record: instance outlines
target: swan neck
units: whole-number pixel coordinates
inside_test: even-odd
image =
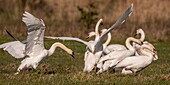
[[[145,38],[145,34],[143,30],[141,31],[140,32],[141,37],[140,40],[143,41],[144,41]]]
[[[95,29],[96,36],[95,38],[96,40],[99,36],[99,25],[101,24],[102,20],[101,18],[97,23]]]
[[[139,44],[141,43],[140,40],[136,39],[132,37],[128,37],[130,38],[127,38],[125,43],[126,47],[130,50],[135,50],[135,49],[131,44],[131,42],[135,42]]]
[[[108,33],[108,37],[106,41],[103,45],[107,46],[110,42],[111,40],[111,33]]]
[[[48,55],[51,56],[54,52],[57,47],[58,47],[69,53],[70,49],[69,49],[64,45],[61,43],[57,43],[59,42],[55,43],[50,47],[51,48],[47,51],[49,52]]]

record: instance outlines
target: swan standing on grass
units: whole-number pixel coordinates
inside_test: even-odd
[[[128,17],[129,16],[130,16],[133,10],[133,5],[132,3],[131,7],[129,7],[121,17],[117,20],[115,24],[114,24],[105,32],[100,36],[98,36],[100,37],[94,40],[96,41],[91,42],[87,42],[82,40],[78,38],[66,37],[54,37],[46,36],[46,38],[55,39],[68,40],[72,40],[80,42],[86,45],[89,52],[88,53],[88,54],[84,54],[88,56],[86,58],[87,60],[85,62],[85,66],[86,68],[87,67],[88,68],[84,70],[89,72],[92,71],[95,66],[98,62],[100,58],[103,53],[103,46],[102,42],[105,37],[106,37],[109,32],[110,32],[116,27],[120,25],[124,22],[125,22],[125,21]],[[87,62],[88,65],[86,66],[86,64]],[[88,55],[89,53],[91,55]]]
[[[135,73],[143,69],[149,65],[150,65],[153,60],[157,54],[153,48],[151,46],[143,44],[140,48],[140,50],[142,54],[142,55],[131,56],[126,58],[116,65],[114,68],[123,68],[122,73],[123,74],[130,74]],[[151,52],[146,51],[145,49],[147,49],[151,51]]]
[[[156,51],[156,50],[154,46],[150,43],[148,41],[144,41],[145,39],[145,34],[143,30],[141,29],[139,29],[137,30],[135,35],[140,35],[140,40],[144,43],[142,44],[148,45],[154,49],[155,49],[155,53]],[[141,53],[142,55],[141,50],[139,50],[141,46],[138,44],[137,43],[133,43],[133,47],[137,50],[136,51],[135,55],[140,55]],[[155,55],[154,60],[157,60],[158,59],[158,55]],[[151,51],[147,49],[145,49],[148,51]]]
[[[55,37],[45,36],[45,38],[56,39],[67,40],[71,40],[76,41],[82,43],[86,45],[86,51],[84,55],[84,59],[85,63],[84,62],[84,67],[83,71],[85,72],[89,72],[92,71],[93,67],[94,69],[94,65],[96,61],[96,57],[95,57],[97,54],[96,55],[91,52],[90,47],[92,50],[92,46],[94,46],[94,41],[92,41],[92,40],[87,42],[87,41],[82,40],[78,38],[68,37]],[[102,19],[100,19],[97,23],[95,28],[98,29],[98,28],[102,21]],[[98,36],[96,36],[96,39],[100,37]],[[93,35],[92,32],[91,35]]]
[[[51,56],[54,52],[57,46],[58,47],[59,47],[63,49],[64,50],[74,58],[73,55],[74,54],[72,50],[68,48],[61,43],[57,42],[53,44],[49,50],[46,50],[44,47],[44,34],[45,28],[46,28],[44,23],[42,19],[40,20],[29,13],[27,12],[26,11],[23,15],[22,21],[25,23],[28,28],[27,27],[27,31],[28,37],[27,35],[26,43],[25,45],[18,41],[16,41],[4,44],[3,45],[5,49],[6,51],[6,49],[10,49],[11,50],[10,53],[15,55],[16,56],[14,52],[19,50],[17,47],[17,49],[14,47],[18,46],[20,49],[22,55],[27,56],[23,61],[22,59],[20,66],[18,68],[16,73],[14,74],[18,74],[21,70],[29,68],[33,68],[36,69],[36,68],[42,61],[43,60],[49,56]],[[13,49],[14,48],[16,49]]]
[[[131,47],[133,46],[129,43],[134,42],[139,44],[143,44],[142,43],[139,39],[132,38],[134,37],[129,37],[128,39],[127,37],[125,44],[127,48],[126,50],[121,50],[113,51],[106,55],[100,58],[100,59],[97,66],[100,70],[96,73],[101,73],[107,70],[111,67],[113,67],[125,58],[130,56],[134,55],[136,51],[134,47]]]

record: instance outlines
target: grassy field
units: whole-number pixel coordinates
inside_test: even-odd
[[[117,39],[121,39],[134,33],[137,29],[142,28],[145,32],[150,41],[170,41],[170,15],[169,17],[170,12],[169,8],[170,4],[170,0],[86,0],[82,1],[78,0],[4,0],[0,0],[0,25],[1,27],[0,32],[0,36],[5,35],[5,34],[4,30],[7,29],[12,32],[18,37],[26,36],[25,30],[25,26],[22,21],[21,18],[22,18],[22,14],[25,10],[29,12],[35,16],[43,19],[47,27],[46,33],[44,34],[55,36],[74,36],[84,38],[87,36],[87,33],[93,30],[97,21],[101,18],[103,19],[103,25],[99,27],[102,28],[109,28],[122,14],[133,2],[134,8],[134,10],[132,14],[126,21],[126,22],[119,27],[112,31],[112,36]],[[80,7],[83,11],[83,12],[79,10]]]
[[[0,85],[46,85],[44,84],[53,85],[97,85],[95,84],[104,85],[155,85],[169,85],[170,83],[170,71],[169,73],[170,67],[170,44],[168,43],[159,42],[153,43],[158,51],[159,59],[155,61],[148,67],[135,75],[123,75],[119,73],[121,72],[117,69],[115,73],[111,72],[108,72],[98,75],[93,72],[91,73],[84,73],[82,72],[84,65],[83,57],[85,50],[85,46],[81,44],[76,42],[60,41],[59,42],[63,43],[70,48],[75,51],[75,59],[71,58],[71,56],[67,54],[67,53],[60,49],[57,49],[54,54],[47,59],[35,70],[27,70],[22,72],[18,75],[15,76],[14,74],[16,70],[20,63],[21,59],[19,60],[18,60],[14,58],[6,52],[2,50],[0,50]],[[57,41],[58,40],[52,40],[46,39],[45,44],[46,48],[49,48],[53,43]],[[6,42],[13,40],[11,39],[6,38],[8,39],[1,38],[0,40],[0,44]]]

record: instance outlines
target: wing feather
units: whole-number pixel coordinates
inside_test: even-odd
[[[23,15],[22,21],[26,24],[27,28],[27,33],[28,35],[26,41],[26,46],[25,51],[26,55],[28,55],[32,53],[34,53],[32,54],[38,53],[42,51],[43,48],[44,50],[44,37],[45,25],[42,19],[41,20],[35,17],[31,14],[27,12],[26,11]]]
[[[132,3],[131,7],[129,7],[121,17],[117,20],[115,24],[114,24],[106,31],[101,35],[96,43],[95,48],[98,49],[100,49],[98,48],[103,45],[100,45],[103,43],[101,43],[104,38],[106,37],[109,32],[110,32],[116,27],[122,24],[128,17],[129,16],[130,16],[133,10],[133,5]]]
[[[24,58],[25,56],[24,52],[25,48],[25,44],[24,44],[19,41],[14,41],[6,43],[0,45],[0,48],[4,48],[2,49],[5,50],[14,57],[17,58]]]

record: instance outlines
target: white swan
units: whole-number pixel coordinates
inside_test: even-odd
[[[155,52],[156,51],[155,47],[150,43],[148,41],[144,41],[145,39],[145,34],[143,30],[141,29],[139,29],[137,30],[135,35],[140,35],[141,36],[140,39],[143,43],[144,44],[151,46],[154,50],[155,48]],[[136,55],[140,55],[141,54],[140,50],[139,50],[141,46],[139,44],[133,43],[133,48],[134,46],[137,52],[136,51]],[[154,60],[157,60],[158,59],[158,55],[155,55]],[[148,51],[151,51],[147,49],[145,49]]]
[[[123,45],[117,44],[113,44],[109,45],[109,44],[111,40],[111,33],[108,33],[106,42],[103,44],[103,47],[104,51],[103,49],[104,54],[108,54],[113,51],[120,50],[126,50],[127,48]],[[88,38],[91,37],[95,36],[97,33],[92,31],[93,32],[89,32],[89,34]],[[102,29],[101,32],[101,34],[105,32],[106,31],[108,30],[106,29]],[[96,38],[95,37],[95,39],[96,39]]]
[[[107,70],[111,67],[115,67],[114,66],[125,58],[130,56],[134,55],[136,51],[134,47],[133,48],[131,44],[129,43],[134,42],[135,42],[139,44],[141,44],[141,41],[138,39],[132,38],[134,37],[129,37],[128,39],[127,37],[125,44],[128,49],[124,50],[121,50],[113,51],[106,55],[100,58],[99,62],[98,63],[97,67],[101,69],[96,73],[102,73],[102,72]]]
[[[57,46],[58,47],[59,47],[66,51],[68,54],[72,55],[73,58],[73,51],[65,46],[61,43],[57,42],[53,44],[49,50],[46,50],[44,47],[44,34],[45,28],[46,28],[44,23],[42,19],[40,20],[29,13],[28,12],[24,12],[26,13],[23,13],[23,17],[24,16],[22,19],[22,20],[26,25],[28,27],[27,29],[27,33],[28,35],[26,41],[26,45],[25,45],[18,41],[11,42],[9,43],[3,44],[3,46],[6,46],[5,49],[13,49],[10,51],[14,51],[11,53],[14,53],[16,51],[18,51],[18,48],[16,49],[15,47],[23,47],[21,48],[23,51],[20,50],[22,55],[27,56],[26,58],[22,60],[20,65],[17,70],[16,74],[18,74],[21,70],[29,68],[33,68],[36,69],[36,68],[42,61],[43,60],[49,56],[51,56],[54,52]],[[15,54],[13,55],[17,56]]]
[[[143,55],[139,55],[127,57],[115,66],[114,68],[123,68],[122,73],[123,74],[130,74],[135,73],[143,69],[147,66],[150,65],[153,60],[155,56],[156,55],[157,55],[153,48],[151,46],[143,44],[140,48],[141,52]],[[145,49],[147,49],[151,51],[151,52],[146,51]]]
[[[96,40],[92,42],[87,42],[82,40],[78,38],[66,37],[54,37],[46,36],[45,38],[55,39],[68,40],[72,40],[80,42],[86,45],[88,49],[89,52],[90,50],[90,55],[92,56],[87,57],[90,58],[87,60],[94,60],[89,62],[91,62],[92,63],[88,66],[86,66],[90,69],[86,69],[89,73],[95,66],[99,60],[103,52],[103,46],[102,42],[105,37],[106,37],[108,33],[112,31],[113,29],[114,28],[122,24],[128,17],[132,13],[133,9],[133,5],[132,3],[131,7],[129,7],[121,17],[117,20],[115,24],[114,24],[104,33],[100,36],[99,37],[98,39],[94,39]],[[89,56],[86,54],[85,54],[85,55]],[[88,61],[87,61],[88,64],[89,61]],[[93,54],[93,57],[92,55]],[[92,58],[94,59],[91,59]],[[86,64],[86,61],[85,62]]]

